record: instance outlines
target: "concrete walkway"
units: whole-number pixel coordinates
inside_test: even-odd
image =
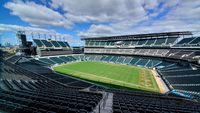
[[[113,99],[113,93],[106,93],[107,97],[106,95],[103,101],[100,105],[101,106],[99,110],[99,107],[97,107],[94,111],[94,113],[108,113],[112,113]],[[100,110],[100,112],[98,111]]]

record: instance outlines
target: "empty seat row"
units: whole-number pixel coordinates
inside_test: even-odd
[[[189,101],[181,99],[170,98],[168,97],[158,96],[154,96],[134,94],[130,95],[122,94],[114,94],[113,101],[113,112],[116,113],[130,113],[134,111],[137,112],[143,112],[154,113],[167,112],[186,113],[195,112],[199,112],[200,110],[200,104],[196,102]]]
[[[33,39],[33,40],[38,47],[41,48],[46,48],[44,47],[49,48],[53,48],[51,47],[60,48],[69,48],[70,47],[68,43],[69,42],[63,41],[58,41],[52,40],[38,39]]]
[[[120,46],[118,45],[123,46],[155,46],[160,45],[158,46],[165,45],[171,45],[176,41],[178,37],[171,37],[169,38],[158,38],[146,39],[130,40],[126,40],[118,42],[119,41],[100,41],[86,40],[85,46],[86,45],[87,47],[96,46],[94,47],[103,46]]]

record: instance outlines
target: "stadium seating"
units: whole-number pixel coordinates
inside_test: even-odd
[[[43,66],[47,66],[48,64],[43,62],[37,61],[39,60],[31,59],[31,63],[34,62],[32,63],[37,64]]]
[[[70,48],[69,44],[67,42],[63,41],[48,40],[42,39],[33,39],[33,40],[38,47],[47,48]]]
[[[57,81],[67,85],[69,86],[73,86],[85,88],[92,86],[93,84],[82,81],[80,81],[77,79],[76,79],[66,76],[60,75],[62,74],[55,73],[50,69],[49,68],[41,67],[42,66],[37,64],[39,63],[32,62],[32,60],[28,63],[20,63],[19,65],[27,69],[30,69],[31,67],[31,70],[37,73],[41,74],[46,77]],[[66,56],[61,56],[59,57],[55,57],[58,58],[65,58],[67,59],[66,63],[69,62],[71,62],[73,58],[70,59],[69,56],[65,57]],[[40,60],[37,60],[37,62],[40,62]]]
[[[138,41],[137,45],[145,45],[147,41],[146,39],[142,39]]]
[[[44,46],[48,48],[52,48],[53,46],[53,45],[50,41],[46,40],[40,40],[44,45]]]
[[[190,44],[195,45],[200,43],[200,37],[194,37],[196,38],[189,43]]]
[[[40,56],[47,56],[62,55],[71,54],[73,53],[71,47],[70,49],[70,44],[69,46],[68,42],[63,41],[59,41],[42,39],[33,39],[33,41],[38,49],[37,49],[36,53]]]
[[[195,93],[200,91],[199,85],[174,85],[174,87],[173,85],[174,89],[178,89],[180,91],[184,91],[184,93],[187,92],[188,93],[189,91],[190,95],[193,94],[197,94],[192,96],[194,96],[195,99],[197,95],[198,96],[199,96],[199,93]],[[200,99],[199,97],[198,100]]]
[[[58,64],[66,63],[71,62],[76,60],[74,57],[70,56],[61,56],[57,57],[49,57],[39,58],[38,60],[40,61],[51,65]]]
[[[157,39],[154,45],[161,45],[165,44],[165,43],[167,39],[165,38],[159,38],[161,39]]]
[[[149,39],[146,44],[146,46],[154,45],[156,40],[157,39]]]
[[[129,64],[133,58],[129,57],[126,57],[123,63],[125,64]]]
[[[9,58],[9,60],[10,62],[15,63],[22,57],[16,55]]]
[[[96,93],[85,91],[79,91],[80,88],[76,87],[72,88],[73,87],[68,87],[61,84],[45,77],[41,75],[36,74],[21,68],[20,66],[24,65],[26,64],[19,64],[19,66],[14,65],[8,62],[3,61],[2,63],[3,67],[1,65],[1,70],[3,70],[3,73],[6,73],[5,77],[0,76],[1,77],[0,82],[0,110],[4,112],[18,112],[22,113],[23,112],[27,113],[34,112],[53,112],[57,112],[61,113],[64,112],[68,113],[77,112],[85,113],[92,112],[98,104],[102,98],[102,94],[100,93]],[[77,84],[71,82],[72,86],[74,85],[72,84],[82,87],[80,86],[85,86],[89,87],[90,84],[79,81],[77,81]],[[39,67],[42,65],[39,65],[34,62],[33,61],[31,65],[36,65]],[[11,78],[9,77],[7,73],[8,73],[13,77]],[[30,70],[31,70],[30,67],[24,67]],[[61,77],[60,75],[56,75],[57,78]],[[45,75],[47,75],[53,77],[49,73]],[[14,71],[10,71],[10,69],[14,69]],[[47,68],[44,68],[44,72]]]
[[[58,57],[66,62],[70,62],[71,60],[71,59],[65,56],[60,56],[61,57]]]
[[[99,55],[95,57],[94,61],[101,61],[101,58],[104,56]]]
[[[159,73],[163,76],[165,80],[167,80],[170,85],[175,89],[180,90],[187,92],[196,93],[194,94],[199,94],[200,91],[198,87],[199,87],[199,77],[200,69],[196,68],[197,69],[193,69],[190,65],[182,66],[172,66],[174,65],[170,66],[166,68],[159,69]]]
[[[160,38],[144,39],[130,40],[126,40],[121,43],[120,46],[123,47],[139,46],[141,47],[142,46],[151,46],[149,45],[154,46],[169,46],[173,44],[174,44],[178,37],[172,37],[168,38]],[[86,41],[85,43],[86,47],[104,47],[113,46],[117,46],[120,44],[117,44],[117,41]]]
[[[200,101],[200,70],[198,62],[200,57],[199,47],[200,41],[200,37],[192,37],[188,35],[186,38],[181,35],[175,35],[171,34],[164,37],[162,33],[155,36],[150,34],[138,36],[137,35],[109,37],[91,38],[86,38],[85,43],[84,54],[68,55],[71,50],[68,43],[64,41],[59,41],[39,39],[32,39],[45,57],[32,57],[28,58],[24,57],[14,56],[5,61],[0,62],[0,111],[11,112],[33,112],[62,113],[66,112],[71,113],[92,113],[96,110],[104,109],[103,107],[99,107],[102,101],[105,101],[102,105],[107,104],[106,100],[110,102],[112,100],[111,112],[116,113],[141,113],[139,112],[146,113],[196,113],[200,112],[200,104],[196,101]],[[159,93],[122,89],[117,89],[114,87],[86,81],[66,75],[56,73],[50,68],[53,66],[65,63],[79,62],[77,61],[94,61],[121,64],[133,66],[139,66],[155,70],[160,76],[169,89],[170,91],[164,94],[157,94]],[[113,98],[104,97],[109,94],[113,94]]]
[[[33,40],[39,48],[44,48],[45,45],[40,41],[42,40],[37,39],[33,39]]]
[[[140,58],[136,56],[135,57],[119,56],[115,56],[109,55],[105,56],[99,55],[86,55],[81,57],[85,57],[86,58],[81,60],[84,61],[82,60],[93,61],[101,61],[110,62],[123,64],[141,66],[146,67],[150,67],[161,66],[161,65],[163,66],[170,65],[170,63],[168,64],[162,63],[162,60],[157,59],[159,60],[148,58],[144,58],[140,57]],[[78,58],[76,59],[79,60],[81,59],[76,56],[78,55],[72,57]]]
[[[170,37],[172,38],[168,38],[165,44],[168,45],[173,45],[177,39],[177,37]]]
[[[11,112],[31,112],[35,111],[42,112],[49,112],[47,111],[56,112],[66,112],[71,113],[75,111],[77,112],[82,111],[79,109],[84,109],[83,111],[87,112],[91,112],[96,106],[98,102],[101,98],[101,95],[96,95],[92,93],[82,92],[75,92],[68,90],[64,90],[62,91],[53,89],[57,92],[56,93],[52,92],[53,90],[25,91],[15,91],[17,90],[11,91],[7,91],[1,90],[1,98],[0,103],[2,107],[0,108],[3,110]],[[65,94],[67,93],[68,95]]]
[[[119,57],[116,62],[117,63],[123,64],[123,63],[125,59],[125,57]]]
[[[133,58],[130,63],[132,65],[136,65],[136,63],[141,59],[139,58]]]
[[[155,67],[156,67],[163,61],[157,60],[155,60],[153,59],[149,61],[146,65],[146,67],[152,67],[150,68]]]
[[[104,58],[103,61],[105,61],[109,62],[112,58],[111,56],[108,56]]]
[[[146,66],[149,62],[151,60],[147,59],[144,59],[140,60],[136,63],[134,64],[136,65],[146,67]]]
[[[159,34],[158,38],[156,34],[151,34],[143,35],[145,34],[137,35],[124,36],[108,37],[98,37],[102,40],[100,40],[97,38],[90,38],[82,39],[86,41],[85,42],[86,46],[83,52],[87,54],[91,54],[95,53],[100,55],[104,54],[108,54],[113,55],[113,54],[118,55],[127,55],[148,56],[154,56],[163,58],[168,57],[166,58],[176,59],[180,59],[190,61],[198,61],[199,55],[194,54],[199,52],[199,46],[200,38],[198,37],[192,37],[190,32],[185,34],[188,36],[184,37],[180,35],[172,34]],[[191,49],[185,49],[189,47]]]
[[[56,41],[51,41],[51,43],[52,43],[54,47],[58,47],[59,49],[60,46],[58,42]]]
[[[179,45],[179,44],[182,45],[186,45],[194,39],[192,38],[185,38],[183,39],[176,44]]]
[[[58,43],[58,45],[59,43],[61,47],[66,48],[68,47],[68,44],[66,45],[67,44],[61,41],[57,41]]]
[[[117,56],[112,56],[112,59],[111,57],[110,62],[114,62],[115,63],[119,57]]]
[[[177,43],[178,44],[174,46],[178,46],[181,47],[179,46],[185,47],[189,46],[188,47],[194,46],[192,47],[199,46],[200,46],[199,43],[200,45],[200,37],[188,37],[190,38],[185,38],[181,40]]]
[[[40,61],[48,64],[52,64],[52,65],[57,63],[47,58],[39,58]]]
[[[57,57],[50,57],[49,59],[59,64],[65,63],[63,62],[65,61]]]
[[[140,93],[132,91],[128,91],[109,89],[86,82],[58,74],[53,72],[49,68],[41,67],[48,64],[52,65],[70,62],[78,60],[102,61],[134,65],[140,65],[146,67],[158,67],[159,72],[166,78],[164,79],[171,81],[173,87],[185,92],[186,88],[188,92],[189,91],[197,92],[199,86],[182,86],[178,84],[187,84],[191,82],[198,83],[197,81],[193,82],[194,80],[199,78],[195,75],[193,79],[189,74],[194,75],[200,72],[197,70],[193,70],[187,66],[183,66],[157,59],[139,57],[106,55],[76,55],[72,56],[63,56],[45,57],[37,59],[31,59],[29,63],[24,62],[17,64],[27,69],[31,69],[37,73],[40,73],[43,77],[23,71],[19,68],[15,67],[14,69],[18,70],[18,76],[13,76],[11,80],[7,75],[0,83],[1,89],[1,97],[0,101],[5,104],[0,103],[0,105],[7,106],[1,110],[12,112],[14,108],[14,110],[18,110],[19,112],[23,112],[27,111],[31,112],[37,109],[38,112],[44,111],[59,112],[63,111],[70,112],[91,112],[97,106],[99,101],[102,99],[102,95],[98,93],[94,93],[81,91],[77,91],[80,89],[87,88],[91,87],[91,91],[105,91],[114,93],[113,102],[113,109],[112,107],[114,113],[123,112],[183,112],[195,112],[199,111],[199,104],[192,101],[182,99],[178,99],[175,97],[170,97],[157,94],[146,93],[142,92]],[[177,81],[172,78],[178,78],[179,75],[181,76],[183,73],[189,77],[191,77],[191,80],[183,77],[179,77],[183,82]],[[9,67],[14,65],[8,65],[6,69],[2,69],[3,72],[13,74]],[[173,72],[178,73],[180,74],[173,77]],[[35,103],[31,102],[33,97]],[[19,75],[22,76],[22,73],[24,77],[19,77]],[[67,85],[65,86],[58,83],[60,83]],[[51,82],[51,79],[56,80]],[[181,73],[178,72],[182,69]],[[40,68],[42,70],[36,70]],[[62,101],[63,98],[66,101]],[[189,106],[184,108],[183,106]],[[33,96],[37,95],[37,97]]]
[[[164,49],[154,49],[156,48],[150,49],[145,49],[147,48],[139,49],[116,49],[100,48],[96,49],[98,48],[93,49],[85,48],[85,53],[89,54],[94,53],[96,53],[100,55],[103,54],[107,54],[114,55],[112,54],[119,55],[136,55],[149,56],[166,57],[176,59],[190,60],[194,61],[198,60],[199,54],[199,50],[187,50],[173,49],[169,49],[171,50],[167,49],[163,48]]]
[[[148,113],[152,113],[171,112],[182,112],[180,113],[189,112],[198,112],[200,109],[199,105],[197,104],[191,103],[187,101],[180,99],[171,98],[167,97],[163,97],[159,96],[143,94],[114,94],[113,101],[113,113],[129,113],[133,112],[138,113],[144,112]]]

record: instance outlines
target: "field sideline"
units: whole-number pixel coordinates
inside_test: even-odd
[[[138,67],[125,65],[116,64],[99,62],[92,62],[86,61],[88,62],[76,62],[68,64],[61,65],[54,67],[53,66],[54,71],[59,72],[57,73],[67,74],[75,77],[84,79],[92,81],[98,82],[115,85],[124,87],[142,90],[157,92],[159,92],[159,89],[155,80],[150,70],[145,68]]]

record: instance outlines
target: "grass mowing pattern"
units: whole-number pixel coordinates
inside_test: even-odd
[[[96,62],[92,62],[86,61],[88,62],[78,62],[67,64],[62,65],[54,67],[53,66],[54,71],[59,72],[57,73],[67,74],[76,77],[92,81],[115,85],[130,88],[144,90],[156,92],[160,92],[159,91],[156,81],[154,79],[152,74],[150,70],[145,68],[131,66],[125,65],[114,64],[110,63]]]

